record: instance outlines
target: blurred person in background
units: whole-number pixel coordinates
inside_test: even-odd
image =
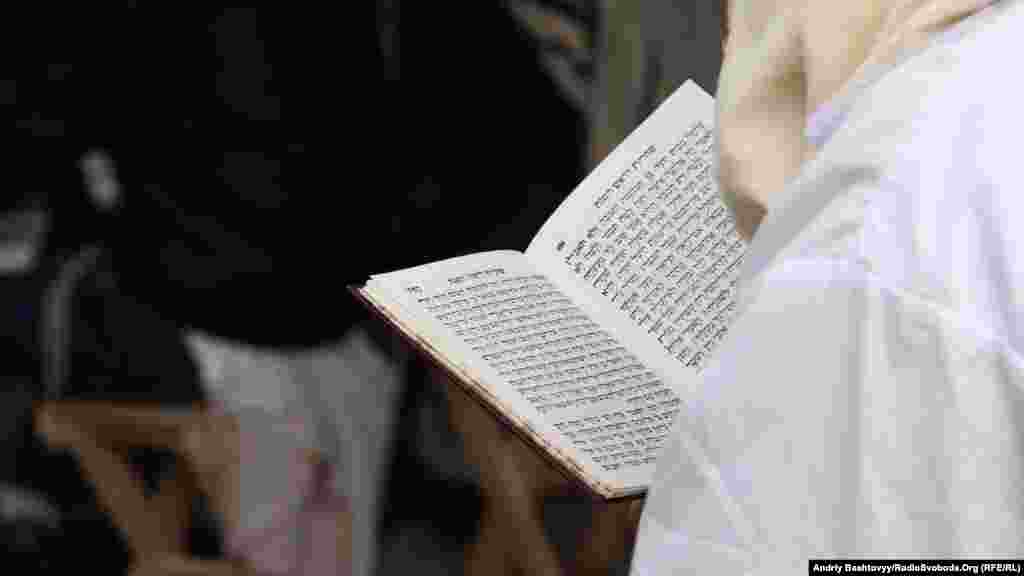
[[[192,380],[218,372],[209,365],[228,367],[240,402],[309,412],[318,450],[338,466],[337,482],[356,510],[355,572],[366,573],[374,564],[377,501],[384,483],[402,367],[387,338],[358,327],[365,315],[345,289],[373,274],[474,250],[493,231],[491,220],[465,218],[485,205],[499,214],[516,214],[529,204],[506,173],[487,195],[480,189],[527,140],[521,119],[532,107],[505,69],[506,85],[489,100],[478,95],[491,92],[445,58],[464,46],[458,36],[434,43],[437,59],[414,63],[416,72],[400,84],[398,57],[380,35],[382,14],[374,3],[357,3],[347,9],[347,24],[304,10],[159,11],[97,9],[26,21],[32,38],[15,78],[3,84],[13,118],[17,155],[11,162],[13,188],[42,191],[53,220],[47,251],[56,261],[73,261],[85,246],[102,245],[99,258],[117,286],[117,299],[130,299],[179,331],[175,350],[192,361]],[[136,333],[106,334],[108,347],[133,344],[135,373],[118,373],[93,399],[144,401],[159,396],[157,375],[169,367],[141,360],[160,344]],[[120,186],[120,199],[111,204],[101,192],[99,211],[81,191],[80,162],[90,150],[103,150]],[[116,368],[89,362],[83,353],[68,368],[71,381],[90,371]],[[475,35],[486,38],[498,7],[474,9],[482,24]],[[498,109],[524,112],[495,114],[489,123],[475,120]],[[54,399],[76,396],[55,386]],[[216,382],[200,384],[220,397]],[[287,387],[308,384],[301,395]],[[499,65],[489,77],[500,81]]]
[[[198,396],[236,406],[259,406],[278,416],[304,418],[316,452],[336,467],[336,489],[348,497],[353,513],[353,571],[365,575],[374,565],[378,501],[383,489],[403,361],[386,337],[359,325],[364,315],[345,290],[369,275],[496,245],[524,245],[527,238],[576,180],[579,167],[561,152],[575,148],[579,123],[541,90],[523,90],[524,82],[542,78],[507,25],[501,6],[433,8],[383,3],[358,3],[347,8],[345,22],[306,10],[175,11],[94,9],[25,21],[31,39],[15,78],[2,84],[10,102],[18,153],[11,165],[15,187],[41,193],[53,220],[44,257],[76,279],[80,269],[100,269],[105,300],[76,324],[79,330],[102,318],[93,348],[78,350],[37,383],[37,397],[159,404],[163,391],[179,386],[174,409],[189,408]],[[483,67],[465,55],[467,46],[496,46]],[[467,218],[466,214],[526,214],[526,223]],[[82,171],[99,183],[92,198],[80,193]],[[162,328],[157,342],[151,324],[128,322],[142,311]],[[508,164],[529,147],[532,159],[526,168]],[[157,352],[172,349],[175,369]],[[117,194],[103,183],[117,181]]]

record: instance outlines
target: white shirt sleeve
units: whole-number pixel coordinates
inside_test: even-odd
[[[1024,365],[1005,342],[920,299],[887,286],[856,263],[842,260],[792,259],[764,274],[760,289],[707,371],[703,388],[677,423],[675,442],[665,447],[644,513],[633,566],[633,574],[739,574],[805,570],[809,557],[912,557],[1019,556],[1024,549],[1024,495],[1020,491],[1024,467],[1020,446],[1024,433]]]

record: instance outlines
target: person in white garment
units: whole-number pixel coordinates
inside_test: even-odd
[[[745,258],[737,319],[674,427],[674,437],[662,453],[641,521],[631,569],[633,574],[804,574],[811,558],[1003,558],[1024,556],[1024,262],[1015,250],[1024,243],[1024,212],[1018,140],[1024,129],[1024,81],[1016,66],[1024,51],[1024,5],[1019,1],[853,0],[848,2],[729,0],[729,31],[717,98],[718,176],[722,193],[751,244]]]
[[[337,341],[298,351],[277,351],[223,339],[195,329],[182,334],[209,400],[186,409],[147,404],[59,401],[38,405],[35,420],[36,433],[53,448],[73,452],[104,507],[123,534],[133,557],[132,574],[349,574],[357,576],[373,573],[377,550],[375,528],[380,512],[379,490],[383,489],[402,370],[402,353],[389,354],[362,326],[355,326]],[[208,497],[223,534],[224,560],[189,558],[186,537],[192,496],[199,491]],[[126,448],[139,446],[171,449],[186,465],[152,495],[146,495],[134,469],[121,458]],[[112,157],[99,149],[84,156],[79,164],[89,196],[96,208],[107,212],[120,204],[120,185]],[[29,236],[42,236],[48,222],[29,210],[8,217],[9,246],[0,245],[0,271],[32,266],[35,255]],[[0,485],[0,516],[22,515],[49,522],[53,514],[38,497]]]

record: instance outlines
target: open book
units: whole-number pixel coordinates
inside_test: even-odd
[[[601,499],[614,499],[642,493],[648,486],[658,454],[685,399],[696,384],[699,372],[725,333],[735,308],[734,295],[745,245],[735,231],[731,214],[721,202],[712,174],[714,100],[692,81],[685,83],[595,169],[550,217],[525,251],[484,252],[372,277],[356,294],[445,370],[460,384],[551,461]]]

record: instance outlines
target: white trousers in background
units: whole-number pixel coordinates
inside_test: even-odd
[[[374,572],[378,540],[376,530],[393,440],[405,362],[395,351],[382,349],[358,326],[337,343],[300,353],[284,354],[259,350],[223,341],[198,333],[189,333],[187,340],[202,371],[202,378],[209,393],[229,406],[262,408],[272,413],[290,417],[300,417],[309,421],[316,437],[307,440],[334,462],[338,471],[336,490],[350,499],[353,521],[353,576],[368,576]],[[243,491],[259,497],[260,484],[257,478],[247,478]]]

